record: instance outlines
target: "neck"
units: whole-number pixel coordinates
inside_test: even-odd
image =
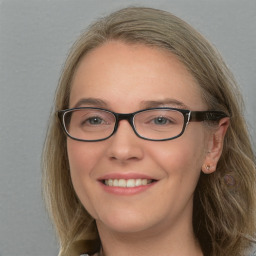
[[[101,256],[129,256],[127,255],[140,256],[162,255],[171,256],[204,256],[201,250],[198,242],[194,235],[193,231],[192,226],[188,226],[178,230],[174,228],[170,230],[155,230],[150,230],[133,233],[122,233],[113,231],[106,228],[104,226],[102,223],[97,223],[100,236],[102,244],[102,249]]]

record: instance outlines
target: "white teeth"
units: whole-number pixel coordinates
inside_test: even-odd
[[[119,183],[117,179],[116,178],[113,182],[113,186],[119,186]]]
[[[142,179],[142,185],[147,185],[147,179]]]
[[[129,180],[121,179],[106,179],[108,180],[104,180],[104,184],[108,186],[121,187],[135,187],[143,185],[143,186],[148,184],[152,183],[152,180],[146,179],[127,179]]]
[[[136,182],[135,181],[134,179],[129,179],[128,181],[127,179],[126,186],[127,187],[135,187]]]
[[[135,184],[135,186],[139,186],[142,185],[142,180],[140,179],[136,179]]]
[[[124,179],[120,179],[118,183],[118,186],[121,187],[126,187],[126,181]]]

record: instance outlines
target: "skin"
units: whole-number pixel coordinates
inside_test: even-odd
[[[193,233],[192,221],[193,195],[201,170],[210,173],[214,171],[221,153],[223,138],[228,125],[228,120],[224,118],[216,129],[210,130],[201,122],[190,122],[182,136],[174,140],[159,142],[148,141],[138,138],[126,120],[120,121],[117,133],[107,140],[99,142],[80,142],[68,138],[67,143],[72,182],[79,198],[89,213],[95,218],[103,246],[104,254],[108,256],[143,255],[175,255],[184,256],[203,255]],[[105,103],[87,103],[80,106],[87,106],[102,107],[118,113],[130,113],[150,106],[144,101],[155,101],[162,102],[169,98],[181,103],[164,103],[157,106],[178,107],[193,110],[207,110],[207,105],[203,102],[198,84],[186,68],[173,54],[166,51],[142,45],[130,45],[116,41],[110,41],[95,49],[86,55],[79,64],[73,79],[70,97],[70,108],[77,106],[78,102],[85,98],[94,98],[99,99]],[[150,176],[157,180],[154,185],[144,191],[131,195],[121,195],[106,192],[98,179],[106,175],[114,174],[128,175],[133,174]],[[209,171],[205,165],[210,165]]]

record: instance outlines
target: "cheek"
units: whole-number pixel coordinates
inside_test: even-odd
[[[174,175],[178,176],[181,180],[185,179],[186,181],[194,176],[194,177],[198,177],[201,171],[201,168],[205,158],[205,145],[206,135],[203,128],[200,125],[196,132],[195,129],[187,129],[186,131],[182,136],[174,140],[158,143],[151,151],[151,158],[155,158],[155,159],[165,172],[169,175]]]
[[[67,144],[68,156],[71,172],[71,174],[78,175],[90,175],[91,172],[93,168],[97,163],[98,159],[102,156],[102,148],[96,147],[95,148],[95,144],[76,141],[69,139],[68,138]]]
[[[71,140],[69,139],[67,143],[68,155],[69,162],[70,168],[70,173],[74,189],[78,197],[82,203],[91,214],[93,214],[93,206],[91,202],[93,201],[91,191],[93,191],[93,188],[95,180],[93,178],[93,170],[97,165],[98,161],[102,156],[102,151],[99,147],[95,149],[95,145],[85,143],[77,141]]]

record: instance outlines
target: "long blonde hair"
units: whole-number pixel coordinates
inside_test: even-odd
[[[210,175],[201,174],[194,196],[194,214],[193,219],[194,231],[206,256],[244,255],[246,249],[249,245],[256,229],[255,224],[255,159],[246,126],[241,107],[243,103],[236,84],[235,80],[218,53],[203,36],[182,20],[167,12],[149,8],[130,8],[123,9],[97,21],[75,42],[65,63],[56,93],[55,103],[51,117],[44,148],[42,164],[44,197],[51,217],[55,225],[60,242],[60,255],[78,255],[83,252],[91,252],[99,250],[100,242],[95,222],[82,205],[75,194],[70,177],[65,136],[59,124],[56,114],[57,110],[68,108],[71,85],[74,72],[82,57],[86,55],[89,51],[109,40],[119,40],[131,44],[141,44],[166,49],[176,55],[196,79],[201,89],[203,98],[208,105],[209,110],[222,110],[230,115],[230,125],[225,138],[223,152],[218,164],[216,172]]]

